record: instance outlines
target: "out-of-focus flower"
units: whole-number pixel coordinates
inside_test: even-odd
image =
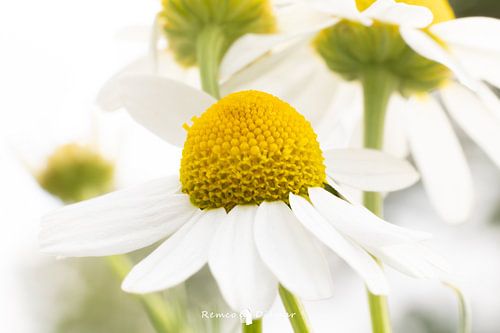
[[[152,28],[149,54],[136,60],[115,74],[103,87],[97,97],[97,102],[103,109],[112,110],[119,108],[120,102],[117,95],[112,89],[114,80],[125,74],[141,73],[146,74],[158,74],[187,83],[196,87],[209,83],[200,82],[199,71],[207,70],[217,72],[221,60],[229,47],[238,39],[247,33],[264,34],[272,33],[279,29],[276,24],[271,0],[230,0],[222,2],[215,0],[201,2],[193,0],[162,0],[162,10],[157,16]],[[207,56],[200,57],[201,53],[211,53]],[[200,58],[205,60],[200,63]]]
[[[271,95],[256,91],[237,92],[218,101],[197,89],[157,76],[137,75],[124,77],[117,81],[124,106],[135,119],[156,134],[175,145],[183,146],[180,175],[153,180],[148,183],[60,209],[44,217],[40,237],[42,250],[52,254],[66,256],[101,256],[128,252],[170,237],[130,272],[123,284],[124,291],[145,293],[171,287],[183,281],[208,264],[227,303],[236,311],[251,311],[254,316],[261,316],[273,302],[279,283],[303,299],[320,299],[332,296],[332,280],[325,258],[325,249],[338,254],[362,277],[371,291],[377,295],[389,292],[385,276],[372,255],[405,274],[419,278],[448,279],[442,263],[420,243],[429,235],[397,227],[384,221],[362,207],[339,198],[341,190],[332,179],[364,190],[377,191],[392,191],[411,185],[419,178],[409,164],[380,152],[368,150],[321,150],[311,124],[288,104]]]
[[[406,156],[410,150],[421,172],[423,182],[431,201],[442,218],[450,222],[463,222],[470,216],[473,200],[473,187],[469,169],[461,147],[443,108],[487,154],[496,164],[500,166],[500,102],[483,80],[499,87],[500,69],[499,59],[500,51],[495,40],[500,31],[500,20],[478,17],[455,19],[452,9],[446,1],[397,1],[392,0],[366,1],[342,0],[338,1],[318,0],[309,2],[296,1],[292,7],[307,7],[319,16],[335,18],[335,24],[299,39],[295,33],[283,31],[279,34],[266,36],[248,35],[237,42],[229,51],[221,67],[222,78],[230,78],[222,89],[223,93],[237,89],[255,88],[269,91],[289,100],[311,118],[335,119],[335,123],[325,121],[325,130],[317,133],[332,145],[347,144],[335,138],[329,138],[331,126],[343,127],[346,132],[356,133],[352,129],[361,115],[361,90],[358,84],[363,82],[366,68],[378,67],[386,70],[395,81],[387,118],[385,149],[399,156]],[[339,104],[344,106],[344,114],[331,115]],[[250,48],[255,56],[247,57]]]

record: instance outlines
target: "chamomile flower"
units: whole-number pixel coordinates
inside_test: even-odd
[[[447,275],[441,263],[420,243],[429,235],[399,227],[384,221],[362,207],[339,198],[341,190],[333,180],[369,191],[388,191],[400,189],[414,183],[418,177],[413,168],[407,163],[378,151],[366,150],[322,150],[311,124],[290,105],[271,95],[257,91],[244,91],[231,94],[218,101],[199,90],[158,76],[136,75],[122,77],[119,81],[122,104],[137,121],[170,143],[183,147],[180,174],[153,180],[144,184],[63,208],[44,216],[40,236],[41,247],[44,252],[62,256],[103,256],[129,252],[165,240],[151,254],[135,266],[123,282],[123,290],[136,293],[146,293],[175,286],[190,277],[207,263],[227,303],[236,311],[251,311],[255,317],[262,315],[272,304],[280,284],[303,299],[322,299],[332,296],[332,278],[325,256],[331,251],[344,259],[363,279],[374,294],[385,294],[389,291],[386,278],[373,256],[405,274],[415,277],[445,279]]]
[[[158,74],[187,83],[196,87],[208,84],[199,78],[199,70],[217,71],[221,60],[228,48],[238,39],[247,33],[262,34],[273,33],[277,29],[271,0],[210,0],[201,2],[197,0],[161,0],[162,7],[154,22],[150,39],[150,46],[148,54],[137,59],[120,70],[104,84],[97,98],[98,103],[103,109],[112,110],[119,108],[120,104],[118,97],[113,90],[115,80],[125,74]],[[209,52],[209,56],[201,56]],[[204,63],[199,61],[205,59]]]
[[[336,18],[336,22],[326,29],[318,30],[307,38],[296,38],[296,34],[286,32],[273,36],[248,35],[236,43],[228,53],[222,65],[222,77],[227,79],[223,92],[239,89],[264,89],[292,101],[310,119],[321,118],[330,124],[317,133],[332,144],[348,144],[329,137],[331,126],[344,127],[344,131],[352,133],[361,114],[361,89],[359,83],[363,84],[367,68],[382,68],[394,82],[391,90],[395,93],[390,101],[387,119],[385,149],[399,156],[405,156],[410,151],[420,171],[425,188],[438,213],[448,222],[463,222],[469,217],[473,202],[473,186],[469,168],[458,140],[449,120],[449,116],[484,150],[496,165],[500,166],[500,104],[497,98],[483,81],[499,87],[499,49],[495,40],[500,30],[500,21],[492,18],[476,17],[456,19],[447,1],[346,0],[342,1],[318,0],[294,5],[317,9],[317,14]],[[346,113],[333,115],[337,104],[345,105]],[[258,57],[246,57],[250,47]],[[287,78],[276,83],[285,74]],[[381,82],[387,82],[387,76]]]

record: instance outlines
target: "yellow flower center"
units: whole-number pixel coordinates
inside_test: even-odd
[[[103,194],[112,190],[114,183],[114,167],[112,163],[106,160],[99,154],[90,148],[75,144],[68,144],[60,147],[48,158],[46,166],[38,175],[37,179],[41,187],[48,192],[66,202],[76,202],[88,199]]]
[[[206,110],[200,117],[193,120],[193,125],[189,128],[182,155],[180,174],[183,192],[189,195],[193,204],[203,209],[224,207],[227,211],[237,205],[258,204],[264,201],[281,201],[288,202],[289,193],[307,195],[307,188],[322,186],[326,178],[324,160],[315,134],[309,122],[290,105],[271,95],[256,91],[243,91],[226,96]]]
[[[186,66],[192,66],[197,64],[197,47],[198,39],[204,30],[218,28],[224,36],[224,43],[223,48],[227,49],[238,38],[247,33],[270,33],[275,31],[275,21],[270,0],[162,0],[162,10],[159,16],[169,43],[169,47],[174,53],[178,62]]]
[[[422,6],[427,7],[433,13],[434,17],[433,24],[434,24],[454,19],[455,15],[452,8],[447,0],[396,0],[396,2],[406,3],[406,4]],[[357,8],[362,11],[372,5],[376,0],[356,0]]]

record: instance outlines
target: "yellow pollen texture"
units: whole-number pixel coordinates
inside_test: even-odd
[[[315,134],[309,122],[290,105],[269,94],[257,91],[243,91],[226,96],[208,109],[198,118],[193,119],[193,124],[189,129],[182,156],[180,174],[183,192],[188,194],[193,204],[202,209],[224,207],[227,211],[237,205],[258,204],[264,201],[288,201],[289,192],[306,196],[308,187],[322,186],[326,179],[324,160]]]

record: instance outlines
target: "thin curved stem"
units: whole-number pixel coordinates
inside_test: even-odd
[[[459,288],[449,283],[443,283],[448,287],[454,292],[457,298],[458,306],[458,314],[459,322],[458,333],[470,333],[472,328],[471,326],[471,322],[469,305],[464,295]]]
[[[364,94],[364,147],[368,148],[382,150],[383,144],[385,117],[389,101],[392,94],[396,88],[397,80],[383,68],[371,68],[365,70],[362,81]],[[388,307],[386,297],[372,294],[368,291],[368,300],[371,317],[373,333],[388,333],[392,332]],[[364,192],[364,206],[378,216],[382,217],[383,213],[383,199],[380,193],[374,192]]]
[[[298,298],[285,288],[281,284],[279,288],[279,293],[292,327],[295,333],[307,333],[311,332],[309,327],[308,320],[306,313],[301,303]]]

